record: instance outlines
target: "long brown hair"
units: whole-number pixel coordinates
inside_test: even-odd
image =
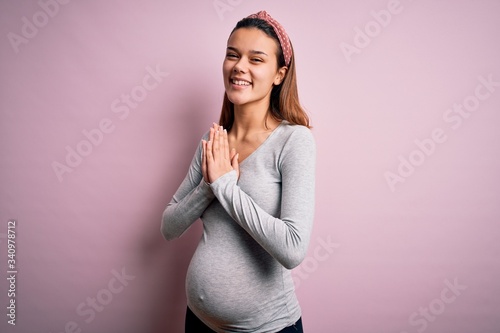
[[[300,104],[299,100],[296,75],[295,58],[292,45],[292,54],[289,66],[284,79],[279,85],[275,85],[272,90],[270,100],[270,114],[275,120],[280,121],[285,120],[292,124],[303,125],[311,129],[309,118],[305,111]],[[231,34],[238,29],[243,28],[256,28],[262,31],[275,40],[278,46],[278,52],[277,57],[278,67],[280,68],[286,65],[282,49],[280,45],[278,37],[271,26],[266,21],[256,18],[245,18],[237,23]],[[225,92],[222,107],[219,124],[228,130],[232,127],[234,120],[234,105],[228,98]]]

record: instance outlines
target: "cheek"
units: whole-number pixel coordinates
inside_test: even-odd
[[[232,70],[232,66],[229,62],[225,61],[224,60],[222,68],[224,76],[228,76],[231,72]]]
[[[268,85],[272,85],[277,74],[273,72],[272,69],[266,68],[268,69],[263,68],[253,72],[254,76],[253,74],[254,78],[255,78],[261,82],[266,84],[266,86]]]

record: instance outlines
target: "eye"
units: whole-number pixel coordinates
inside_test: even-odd
[[[256,62],[263,62],[263,60],[259,58],[252,58],[251,61]]]
[[[239,58],[238,57],[238,55],[234,53],[227,53],[226,56],[226,58],[235,59]]]

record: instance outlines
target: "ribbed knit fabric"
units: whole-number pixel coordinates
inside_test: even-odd
[[[283,121],[257,149],[240,164],[240,176],[238,180],[235,170],[227,173],[208,186],[203,180],[201,171],[202,149],[200,144],[192,161],[187,175],[164,212],[161,227],[162,233],[167,240],[179,237],[194,222],[201,217],[204,227],[203,234],[189,267],[186,280],[187,305],[205,324],[217,332],[276,332],[296,322],[301,317],[301,311],[295,292],[290,269],[300,264],[307,252],[314,217],[315,143],[310,130],[303,126],[293,125]]]

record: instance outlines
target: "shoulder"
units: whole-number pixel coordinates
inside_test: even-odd
[[[310,129],[305,126],[299,125],[295,125],[285,122],[280,125],[277,137],[275,149],[279,151],[278,158],[281,164],[285,163],[286,164],[292,161],[296,161],[298,159],[304,161],[314,161],[316,152],[316,147],[313,135]]]
[[[285,121],[280,125],[281,130],[280,135],[281,140],[284,144],[289,143],[295,144],[297,143],[301,143],[304,145],[314,145],[315,141],[312,132],[308,127],[301,125],[297,125],[291,124]]]
[[[299,170],[303,173],[307,173],[307,170],[314,170],[314,166],[316,157],[316,147],[314,138],[312,132],[307,126],[297,125],[286,123],[281,125],[280,139],[279,146],[278,164],[281,171],[285,170]]]

